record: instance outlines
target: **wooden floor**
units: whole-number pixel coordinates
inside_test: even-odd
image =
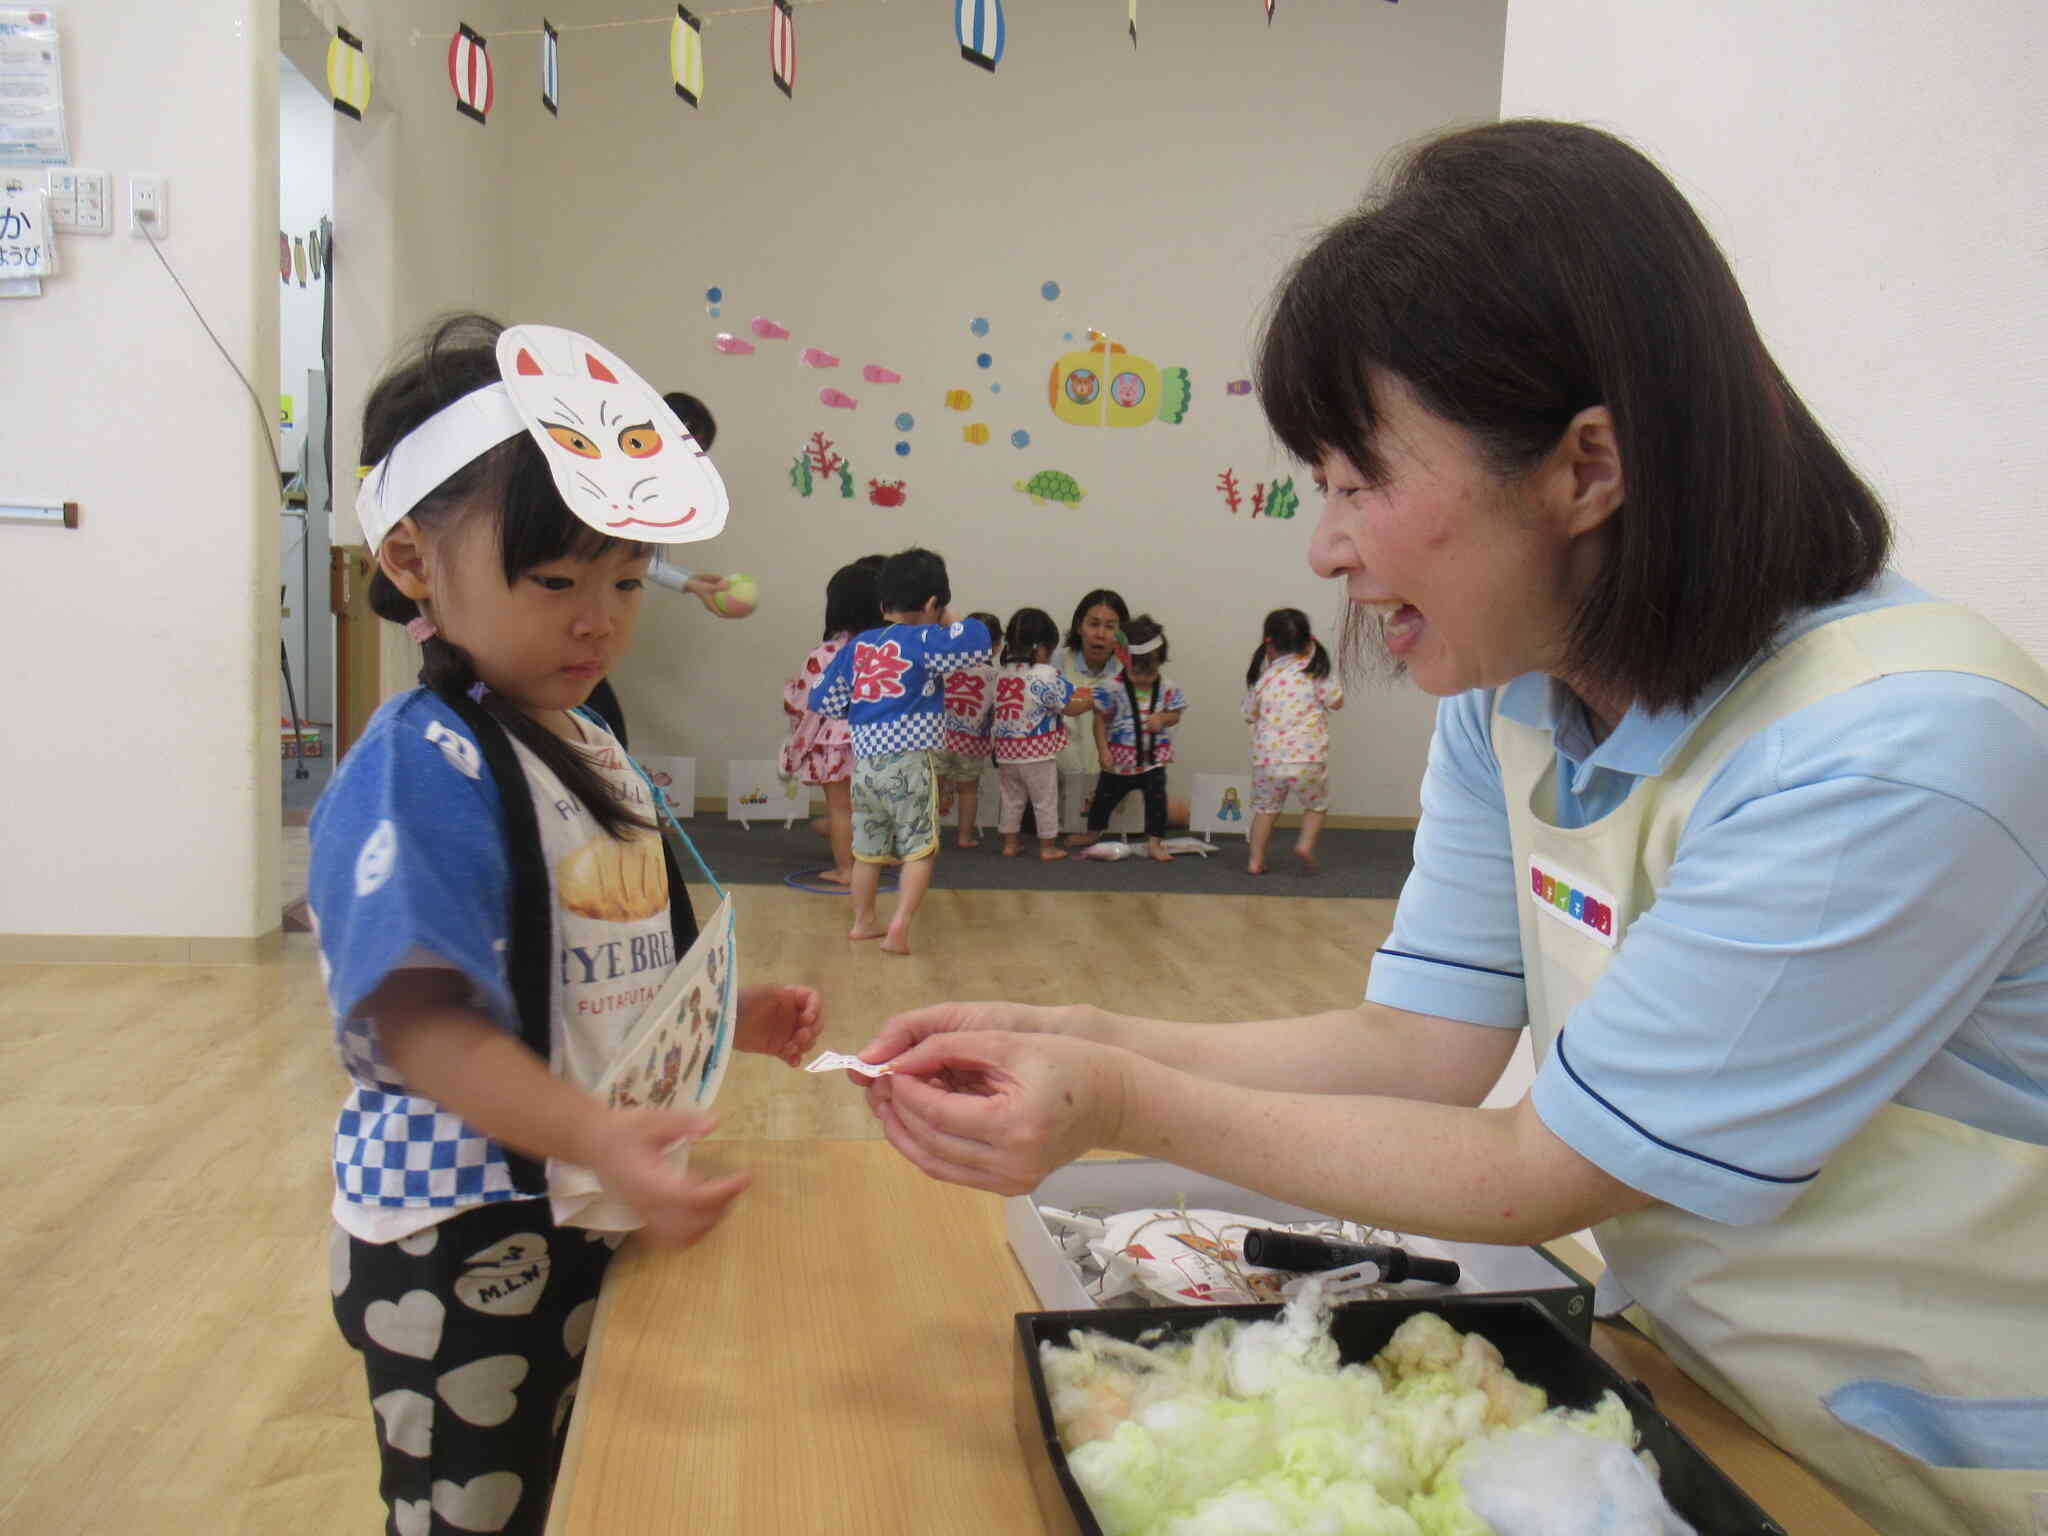
[[[361,1370],[332,1327],[326,1279],[329,1136],[343,1089],[311,939],[290,935],[283,960],[252,967],[0,966],[0,1296],[0,1533],[365,1534],[380,1528],[372,1431]],[[817,985],[827,1000],[826,1047],[856,1050],[890,1012],[952,997],[1097,1002],[1114,1009],[1199,1020],[1285,1016],[1355,1001],[1391,918],[1392,902],[935,891],[920,916],[908,960],[843,941],[845,901],[768,886],[737,889],[744,976]],[[719,1104],[726,1137],[788,1140],[872,1138],[876,1127],[842,1077],[817,1078],[744,1056],[727,1076]]]

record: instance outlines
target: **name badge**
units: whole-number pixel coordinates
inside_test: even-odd
[[[1538,855],[1530,856],[1528,894],[1539,910],[1583,937],[1587,937],[1613,950],[1618,944],[1616,899],[1609,893]]]

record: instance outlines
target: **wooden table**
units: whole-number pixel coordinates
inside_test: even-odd
[[[881,1141],[724,1141],[699,1144],[692,1165],[707,1173],[749,1169],[757,1181],[711,1238],[684,1253],[624,1248],[606,1280],[548,1530],[551,1536],[653,1536],[956,1533],[1043,1536],[1012,1413],[1013,1314],[1040,1306],[1008,1251],[997,1198],[926,1179]],[[1795,1536],[1869,1536],[1870,1530],[1810,1476],[1705,1395],[1641,1336],[1600,1325],[1595,1345],[1624,1375],[1647,1383],[1661,1409]]]

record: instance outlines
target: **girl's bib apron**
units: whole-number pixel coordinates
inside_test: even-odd
[[[1602,1222],[1594,1229],[1607,1263],[1601,1311],[1637,1301],[1669,1356],[1753,1426],[1822,1475],[1870,1522],[1893,1536],[2048,1536],[2048,1471],[1962,1465],[1933,1466],[1836,1417],[1827,1398],[1854,1383],[1877,1383],[1949,1400],[2000,1400],[2038,1424],[2048,1371],[2048,1149],[1891,1103],[1837,1150],[1797,1201],[1773,1222],[1727,1225],[1665,1205]],[[1581,829],[1555,826],[1556,756],[1550,732],[1494,716],[1491,736],[1500,762],[1521,896],[1519,924],[1535,1053],[1539,1064],[1667,878],[1690,812],[1720,766],[1758,731],[1812,703],[1888,674],[1946,670],[1991,677],[2048,704],[2048,674],[1984,620],[1952,604],[1918,603],[1871,611],[1821,626],[1763,662],[1708,713],[1661,775],[1643,779],[1613,813]],[[1941,1460],[1981,1460],[1960,1446]]]

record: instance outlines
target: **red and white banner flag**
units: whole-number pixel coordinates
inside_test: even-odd
[[[481,124],[485,122],[494,98],[494,82],[485,38],[464,23],[450,41],[448,56],[449,79],[456,98],[457,110]]]
[[[796,42],[793,12],[789,0],[773,0],[770,35],[771,62],[775,83],[786,97],[792,96],[796,69]]]

